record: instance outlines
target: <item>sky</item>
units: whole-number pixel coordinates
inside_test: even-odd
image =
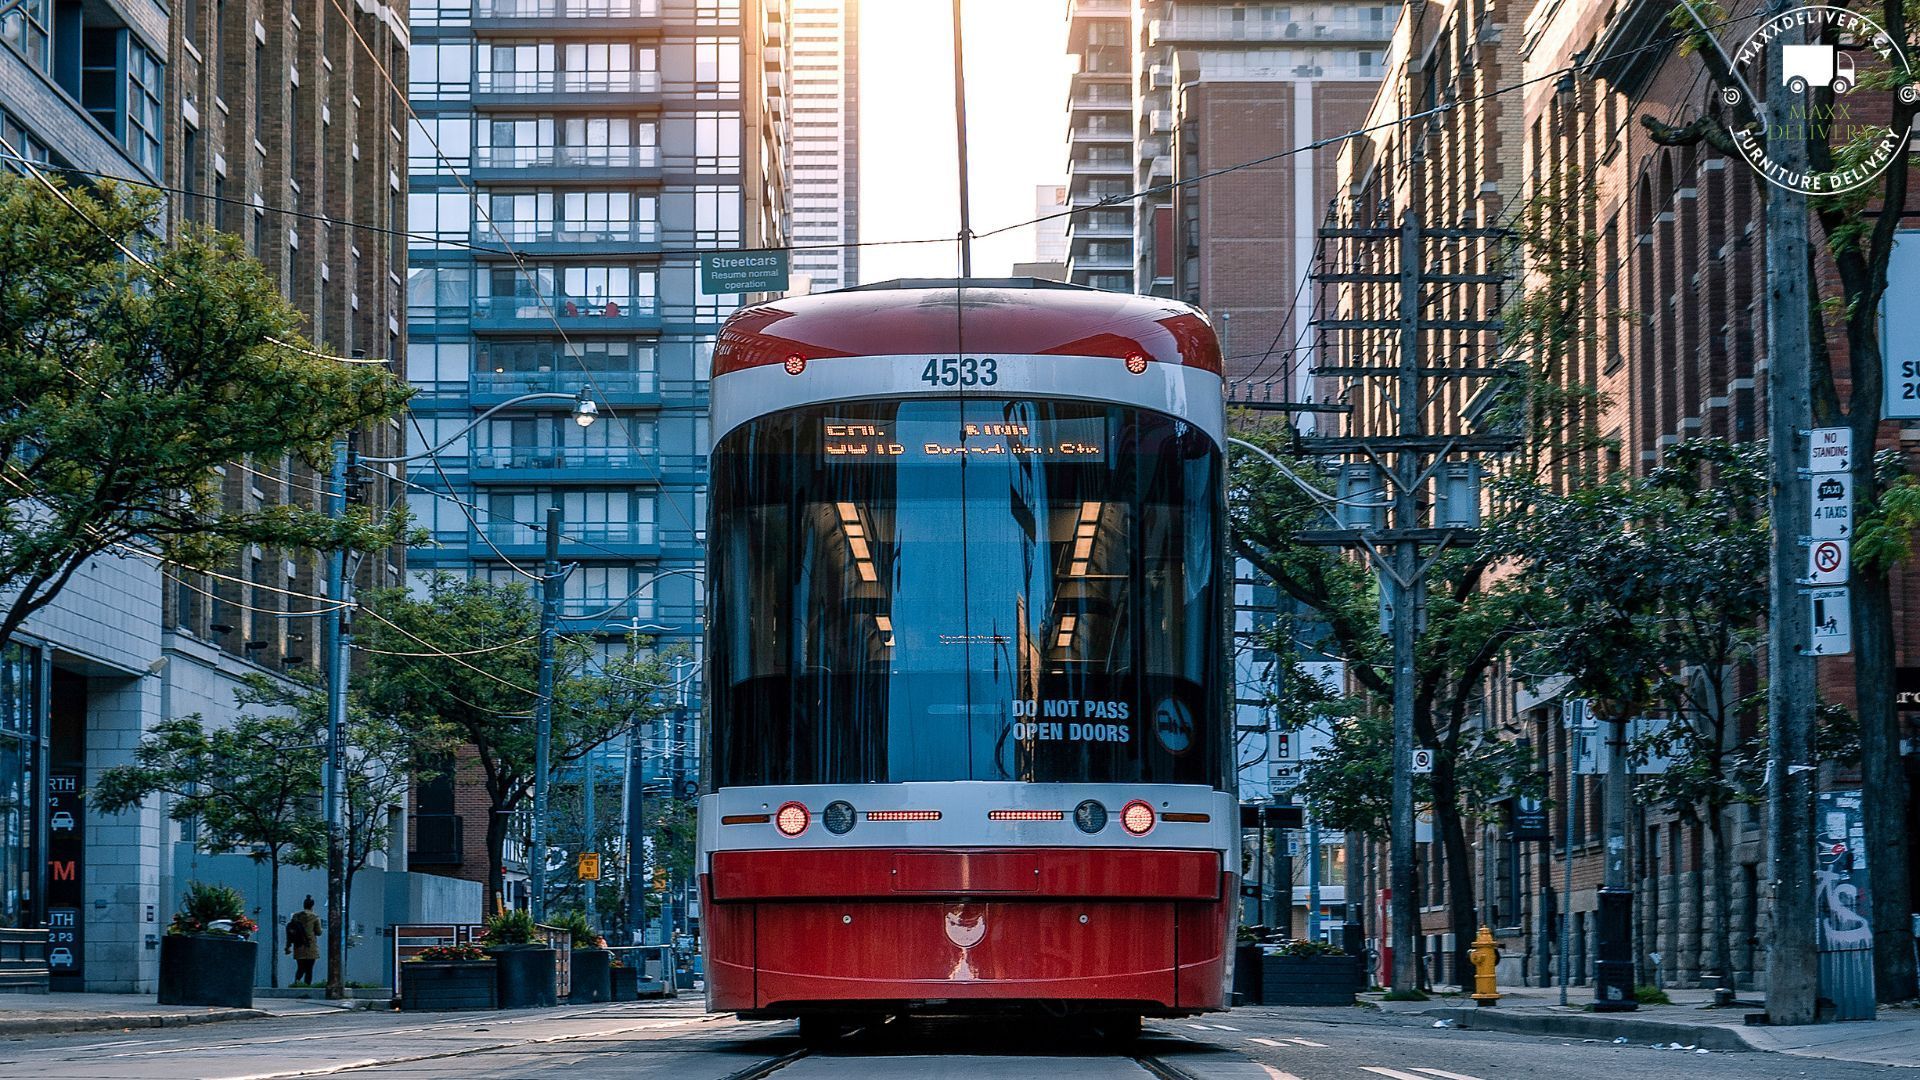
[[[862,242],[958,236],[959,226],[951,67],[951,9],[949,0],[863,0],[860,25],[860,225]],[[974,233],[1033,219],[1036,185],[1061,183],[1065,175],[1069,59],[1066,54],[1065,0],[963,0],[972,217]],[[863,248],[860,279],[870,283],[900,277],[947,277],[958,273],[957,243]],[[975,276],[1005,276],[1013,263],[1033,258],[1034,230],[1024,228],[974,244]]]

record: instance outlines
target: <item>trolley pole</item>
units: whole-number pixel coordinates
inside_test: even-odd
[[[344,744],[348,694],[350,633],[346,607],[351,586],[346,570],[346,551],[337,549],[329,554],[327,565],[327,597],[334,607],[323,619],[325,661],[328,670],[324,810],[327,833],[327,959],[326,996],[330,999],[345,998],[344,968],[346,953],[346,795],[344,777]],[[335,441],[325,506],[330,519],[343,517],[350,450],[345,440]]]
[[[971,246],[973,235],[970,224],[969,171],[962,17],[962,0],[952,0],[954,97],[957,136],[958,184],[960,219],[960,254],[962,279],[972,278],[972,255]]]
[[[1811,612],[1799,586],[1809,558],[1800,533],[1810,518],[1811,489],[1800,473],[1810,448],[1811,396],[1807,199],[1800,193],[1769,184],[1765,192],[1768,347],[1767,401],[1771,494],[1770,609],[1768,619],[1768,825],[1772,912],[1767,958],[1767,1015],[1773,1025],[1814,1023],[1818,984],[1813,849],[1815,758],[1813,739],[1815,665],[1809,653]],[[1769,140],[1768,156],[1790,175],[1808,172],[1810,159],[1804,139],[1785,134]],[[1768,91],[1769,113],[1777,117],[1804,98],[1777,84]],[[1781,70],[1781,46],[1806,40],[1803,31],[1794,27],[1781,33],[1769,56],[1775,72]],[[1792,6],[1782,0],[1769,0],[1769,18],[1783,16]],[[1868,446],[1854,452],[1872,454]]]
[[[547,818],[554,686],[555,642],[561,575],[559,556],[561,509],[557,506],[549,506],[546,517],[545,554],[540,582],[539,666],[535,712],[536,729],[534,807],[528,858],[532,896],[531,909],[536,920],[544,920],[546,911]]]

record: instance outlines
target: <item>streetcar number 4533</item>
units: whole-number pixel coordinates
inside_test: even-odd
[[[953,387],[991,386],[996,384],[998,379],[996,358],[956,357],[930,359],[921,376],[922,381],[934,386]]]

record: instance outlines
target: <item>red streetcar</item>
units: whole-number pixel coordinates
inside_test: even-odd
[[[1227,694],[1222,385],[1218,341],[1201,313],[1173,301],[1024,281],[900,282],[777,301],[741,310],[724,327],[714,356],[708,651],[708,791],[700,803],[699,858],[708,1006],[752,1018],[797,1018],[815,1036],[874,1015],[1027,1009],[1080,1016],[1113,1035],[1137,1031],[1141,1016],[1186,1016],[1225,1007],[1238,888],[1238,824]]]

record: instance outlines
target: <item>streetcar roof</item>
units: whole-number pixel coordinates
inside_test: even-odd
[[[1103,291],[1032,278],[977,279],[904,279],[823,293],[788,297],[744,308],[728,319],[715,348],[713,375],[782,363],[797,355],[807,360],[860,356],[920,356],[947,353],[1134,358],[1221,373],[1219,342],[1206,316],[1195,307],[1171,299]]]

